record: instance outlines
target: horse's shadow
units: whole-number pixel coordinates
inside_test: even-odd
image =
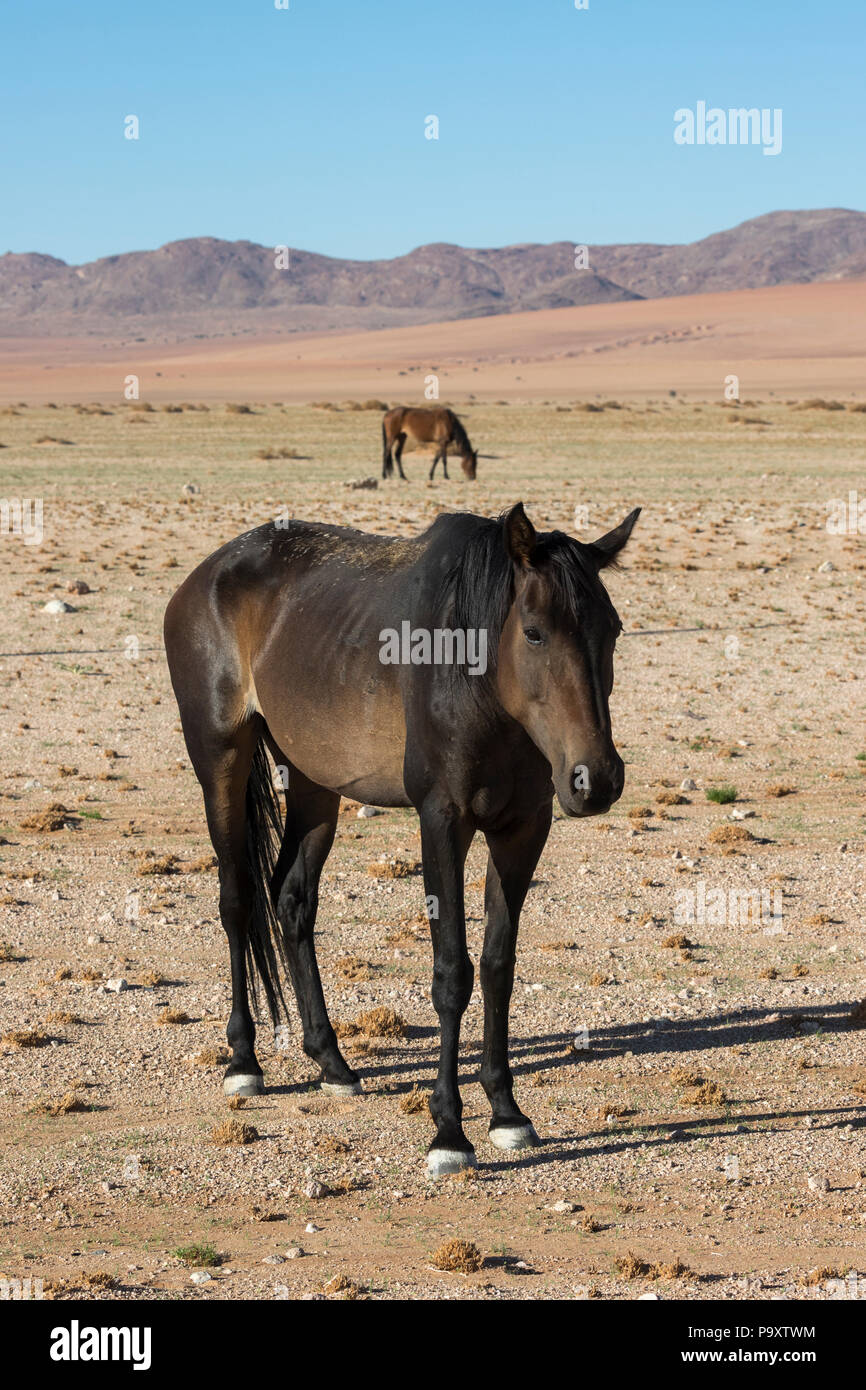
[[[509,1052],[512,1072],[516,1077],[580,1066],[582,1062],[602,1061],[630,1051],[641,1056],[710,1050],[825,1033],[847,1032],[853,1003],[839,1003],[794,1010],[780,1017],[776,1010],[743,1008],[700,1019],[656,1019],[653,1027],[646,1023],[616,1024],[590,1030],[588,1050],[573,1047],[577,1030],[512,1037]],[[433,1082],[438,1064],[438,1028],[429,1026],[409,1027],[405,1041],[424,1043],[410,1052],[400,1041],[370,1059],[361,1059],[362,1076],[368,1089],[379,1078],[390,1081],[381,1089],[392,1096],[406,1093],[416,1085]],[[640,1130],[639,1142],[668,1143],[670,1132],[683,1129],[685,1122],[691,1131],[725,1122],[707,1118],[663,1125],[632,1127],[604,1133],[605,1144],[595,1150],[584,1147],[593,1134],[581,1135],[581,1149],[563,1153],[564,1140],[548,1140],[549,1156],[539,1150],[497,1166],[513,1167],[515,1162],[527,1166],[556,1159],[616,1152],[631,1145],[614,1142]],[[475,1082],[481,1061],[481,1042],[473,1037],[461,1047],[461,1086]],[[865,1106],[852,1106],[802,1114],[847,1114],[861,1124]],[[310,1089],[309,1081],[270,1088],[277,1094],[298,1094]],[[772,1112],[765,1115],[749,1114],[749,1121],[785,1118]],[[655,1132],[661,1137],[649,1141],[645,1135]],[[401,1079],[404,1073],[413,1073],[413,1080]]]

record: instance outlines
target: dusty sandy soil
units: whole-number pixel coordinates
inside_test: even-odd
[[[253,397],[299,403],[324,398],[384,396],[387,400],[420,400],[429,373],[439,376],[441,394],[481,400],[570,399],[578,392],[630,398],[669,390],[718,397],[727,374],[739,374],[743,397],[763,393],[857,395],[866,379],[866,282],[845,281],[551,310],[371,332],[298,333],[248,338],[241,332],[221,339],[156,344],[140,341],[0,339],[0,401],[74,402],[94,397],[117,398],[129,373],[141,377],[141,394],[154,401],[175,401],[191,397],[231,401]]]
[[[462,412],[482,457],[479,481],[425,484],[424,460],[406,453],[409,483],[353,492],[345,482],[379,471],[377,413],[253,405],[250,416],[223,410],[133,413],[113,396],[102,414],[21,406],[0,416],[0,496],[44,498],[44,543],[0,540],[2,771],[0,818],[1,1045],[0,1272],[43,1279],[55,1296],[216,1298],[314,1296],[340,1275],[373,1298],[638,1298],[830,1298],[826,1280],[854,1269],[866,1281],[866,1033],[850,1016],[866,993],[864,941],[864,536],[827,533],[827,504],[866,486],[866,414],[761,400],[727,409],[712,403],[663,396],[597,412],[469,403]],[[431,1123],[400,1108],[411,1088],[430,1089],[437,1049],[419,876],[378,880],[367,868],[382,855],[419,858],[414,816],[400,811],[361,821],[348,809],[324,877],[318,948],[333,1018],[345,1021],[382,1004],[406,1021],[405,1038],[354,1040],[365,1095],[337,1103],[314,1091],[295,1025],[282,1048],[263,1024],[259,1048],[269,1092],[234,1115],[259,1133],[248,1146],[215,1146],[210,1131],[230,1116],[220,1090],[229,974],[198,787],[187,761],[160,647],[161,612],[180,577],[217,544],[278,511],[413,535],[444,506],[492,514],[521,497],[537,525],[574,529],[575,507],[587,508],[587,539],[640,503],[645,509],[624,571],[609,580],[624,623],[612,706],[616,738],[627,764],[626,792],[609,817],[586,824],[557,819],[524,914],[512,1019],[518,1100],[545,1140],[541,1149],[509,1159],[486,1144],[487,1106],[477,1081],[481,1012],[477,990],[465,1019],[463,1065],[467,1125],[481,1163],[475,1180],[428,1184],[422,1165]],[[780,892],[782,920],[678,924],[680,892]],[[485,1264],[468,1275],[433,1270],[431,1254],[453,1236],[477,1244]],[[470,948],[480,954],[484,853],[476,843],[467,871]],[[25,824],[59,802],[59,830]],[[258,461],[256,451],[283,447],[303,457]],[[55,596],[75,609],[56,618],[40,611]],[[737,800],[717,805],[705,792],[732,785]],[[725,825],[751,838],[718,842]],[[167,855],[172,872],[141,873]],[[159,1022],[166,1008],[190,1021]]]

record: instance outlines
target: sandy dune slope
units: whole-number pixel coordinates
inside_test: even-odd
[[[538,399],[670,391],[721,394],[726,375],[737,374],[743,396],[767,391],[854,394],[866,378],[866,281],[846,281],[569,308],[378,331],[192,341],[165,345],[101,344],[85,340],[0,340],[0,399],[61,402],[119,397],[128,374],[139,375],[143,399],[271,399],[299,402],[316,399],[377,396],[389,401],[423,399],[426,376],[436,368],[442,400],[472,392],[480,399]]]

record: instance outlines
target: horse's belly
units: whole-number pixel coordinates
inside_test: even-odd
[[[342,688],[324,688],[304,693],[294,692],[290,705],[274,691],[258,689],[258,705],[272,735],[290,763],[313,782],[365,803],[384,806],[410,806],[402,780],[406,735],[402,704],[396,691],[393,698],[384,698],[380,688],[374,699]]]

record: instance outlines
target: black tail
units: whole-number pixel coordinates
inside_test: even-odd
[[[287,974],[289,969],[283,937],[279,926],[272,887],[283,834],[282,807],[274,785],[271,765],[262,738],[256,748],[246,790],[247,859],[254,891],[247,949],[247,972],[251,1005],[257,1013],[257,978],[263,989],[271,1019],[276,1024],[281,1013],[289,1016],[281,981],[281,971]]]

